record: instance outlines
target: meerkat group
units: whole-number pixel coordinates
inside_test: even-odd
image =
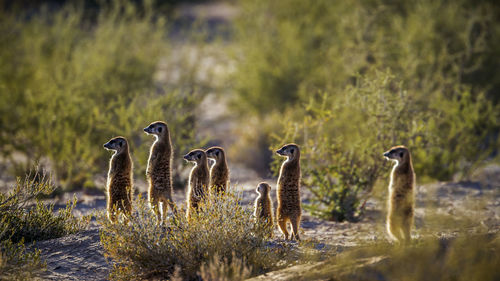
[[[285,239],[289,239],[288,224],[291,223],[291,239],[300,240],[299,230],[302,211],[300,193],[301,170],[300,165],[300,147],[296,144],[290,143],[283,146],[275,152],[285,158],[281,166],[276,186],[277,207],[275,217],[270,192],[271,186],[263,181],[258,185],[256,191],[258,195],[254,204],[254,215],[257,219],[274,228],[274,222],[283,234]],[[395,241],[408,243],[411,239],[411,229],[413,224],[415,175],[409,149],[403,146],[395,146],[383,154],[385,158],[395,162],[390,177],[388,202],[387,207],[388,211],[386,225],[389,236]],[[172,169],[173,152],[169,129],[167,123],[160,121],[156,121],[143,129],[146,134],[155,136],[155,140],[151,147],[146,172],[146,176],[148,183],[148,201],[160,224],[164,222],[169,207],[175,216],[177,209],[173,200]],[[186,200],[187,205],[186,216],[189,221],[192,213],[197,210],[201,201],[212,191],[220,195],[226,194],[229,188],[229,171],[224,150],[220,147],[212,147],[206,150],[194,149],[183,157],[187,161],[195,164],[190,173],[189,177]],[[124,137],[114,137],[103,146],[108,150],[114,151],[109,163],[109,169],[106,187],[107,191],[107,212],[110,222],[116,222],[118,213],[122,213],[127,217],[132,213],[133,166],[128,143]],[[209,168],[208,159],[212,159],[216,162]]]

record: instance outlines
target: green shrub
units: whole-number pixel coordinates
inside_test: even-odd
[[[141,129],[153,121],[162,119],[169,123],[176,153],[181,154],[196,143],[193,132],[195,124],[194,109],[201,99],[192,72],[196,65],[189,69],[170,69],[166,61],[172,49],[165,37],[168,29],[164,18],[154,13],[150,1],[138,4],[128,1],[112,1],[100,4],[94,17],[87,17],[81,5],[70,3],[55,11],[44,9],[28,16],[0,9],[0,98],[2,102],[0,106],[0,145],[3,156],[15,164],[25,158],[25,168],[38,161],[51,169],[58,183],[65,187],[80,187],[89,183],[95,173],[105,171],[109,157],[101,145],[113,136],[122,135],[130,140],[136,167],[137,174],[143,174],[151,140]],[[168,76],[179,76],[178,82],[169,80]]]
[[[39,174],[29,175],[22,181],[19,178],[13,190],[6,194],[0,192],[0,241],[9,240],[15,243],[22,241],[30,242],[36,240],[40,240],[56,238],[76,232],[87,227],[91,217],[78,218],[71,213],[76,204],[76,198],[67,202],[66,208],[59,210],[56,215],[53,210],[54,204],[47,205],[37,199],[40,194],[48,194],[54,190],[49,178]]]
[[[415,167],[419,179],[449,180],[466,178],[473,169],[498,152],[500,123],[498,94],[500,78],[494,66],[500,62],[500,55],[496,47],[500,42],[500,31],[497,18],[498,7],[484,0],[479,3],[467,0],[455,1],[391,1],[381,0],[360,2],[319,0],[312,3],[294,0],[278,1],[241,1],[242,15],[237,21],[237,42],[243,51],[236,59],[237,67],[233,78],[236,92],[233,102],[237,111],[244,113],[242,120],[257,124],[281,123],[281,129],[264,131],[260,125],[246,134],[260,137],[245,144],[268,143],[275,133],[282,142],[295,141],[308,146],[342,147],[342,155],[357,155],[353,152],[361,146],[383,151],[395,144],[404,144],[410,147],[415,157]],[[305,142],[309,139],[322,139],[316,129],[323,131],[327,141]],[[321,167],[321,174],[327,173],[326,166],[338,164],[335,160]],[[352,156],[365,162],[364,156]],[[257,121],[253,121],[252,115],[260,116]],[[313,112],[318,106],[323,112]],[[381,73],[386,73],[387,82]],[[371,175],[360,175],[367,179]]]
[[[234,274],[238,271],[244,273],[251,269],[251,274],[256,274],[274,267],[284,250],[265,246],[268,230],[264,225],[256,223],[250,211],[243,208],[238,202],[240,198],[231,194],[220,196],[210,193],[201,205],[199,211],[192,215],[190,222],[185,219],[185,212],[181,210],[177,219],[171,218],[166,226],[158,226],[156,218],[143,199],[139,198],[135,205],[137,209],[133,214],[128,224],[119,223],[111,224],[103,214],[98,220],[102,224],[101,240],[106,256],[111,258],[114,265],[111,279],[136,279],[167,278],[173,274],[177,268],[176,276],[181,276],[187,279],[193,279],[199,274]],[[218,264],[225,263],[228,267],[225,273],[215,273],[210,270],[214,263]]]
[[[242,13],[237,22],[236,40],[242,50],[236,58],[238,64],[234,78],[236,93],[235,105],[238,109],[265,116],[271,111],[284,111],[291,106],[305,102],[319,90],[334,94],[351,82],[358,73],[365,74],[372,69],[389,69],[400,77],[408,89],[420,100],[426,101],[442,94],[453,96],[448,90],[459,84],[466,84],[477,90],[495,88],[489,97],[498,103],[495,92],[499,90],[500,78],[494,66],[500,63],[500,55],[497,46],[500,41],[497,15],[499,7],[485,1],[478,3],[469,0],[451,1],[397,1],[381,0],[357,2],[321,0],[310,3],[297,0],[265,1],[241,0]]]
[[[389,174],[389,163],[383,159],[382,153],[395,145],[403,144],[410,148],[418,183],[428,178],[447,179],[457,173],[464,178],[474,166],[481,164],[498,146],[491,132],[500,128],[500,108],[486,101],[483,94],[473,96],[465,89],[457,89],[456,98],[449,100],[442,98],[423,105],[407,90],[397,77],[386,71],[358,77],[355,85],[346,87],[343,92],[336,95],[324,94],[319,101],[312,99],[306,108],[302,121],[297,121],[297,116],[291,116],[281,125],[282,130],[275,135],[275,141],[277,145],[287,142],[294,141],[302,145],[303,154],[302,161],[304,184],[309,187],[313,194],[310,206],[306,206],[315,214],[333,220],[355,220],[361,214],[363,206],[373,187],[382,174],[386,180]],[[278,171],[279,160],[274,166],[274,172]]]
[[[0,241],[0,275],[2,280],[26,280],[33,279],[39,276],[41,272],[45,269],[45,263],[40,259],[40,250],[35,250],[31,252],[28,252],[25,247],[22,240],[16,244],[9,240]]]

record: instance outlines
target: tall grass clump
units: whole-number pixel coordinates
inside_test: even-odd
[[[399,280],[403,281],[434,280],[438,281],[443,280],[478,280],[491,281],[500,279],[500,274],[497,268],[500,261],[498,253],[500,249],[500,241],[498,235],[491,234],[469,235],[463,234],[455,238],[427,238],[417,242],[409,247],[398,247],[384,243],[379,243],[375,245],[365,245],[357,249],[349,250],[326,262],[322,265],[304,274],[300,280],[314,280],[330,278],[337,280]]]
[[[141,129],[154,120],[163,120],[169,123],[176,152],[184,151],[196,143],[193,131],[195,124],[194,110],[201,97],[194,84],[171,84],[161,78],[174,70],[168,68],[161,69],[164,75],[158,75],[160,61],[169,55],[171,48],[166,38],[168,27],[165,18],[155,13],[151,1],[113,1],[100,3],[91,14],[85,10],[85,5],[69,2],[59,9],[53,10],[42,8],[27,14],[0,8],[0,122],[0,145],[3,157],[14,164],[21,165],[21,172],[35,162],[41,163],[52,170],[58,184],[66,188],[92,185],[92,175],[105,170],[107,155],[101,145],[112,136],[121,135],[130,138],[133,156],[138,163],[136,173],[143,173],[148,151],[144,142],[150,142]],[[179,77],[190,76],[184,69],[175,70]],[[182,79],[183,83],[189,83],[190,79]]]
[[[220,196],[212,193],[204,199],[197,213],[192,214],[190,221],[185,220],[185,211],[180,211],[178,218],[171,218],[165,226],[158,226],[156,219],[143,199],[139,199],[134,212],[128,224],[112,224],[103,215],[99,220],[103,227],[101,233],[101,242],[107,255],[114,263],[111,279],[137,279],[168,278],[174,275],[189,280],[202,276],[216,276],[228,278],[242,274],[246,276],[260,273],[276,266],[278,259],[284,250],[267,246],[266,238],[269,232],[268,227],[255,221],[250,210],[246,210],[238,203],[240,197],[230,194]],[[214,265],[222,265],[223,263],[225,268],[213,269]]]

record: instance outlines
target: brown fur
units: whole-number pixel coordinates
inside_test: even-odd
[[[131,214],[131,209],[133,181],[132,172],[133,166],[129,151],[128,143],[124,137],[117,137],[112,139],[103,146],[107,149],[115,151],[110,161],[107,182],[107,214],[110,221],[116,222],[117,218],[117,212],[123,212],[127,216]]]
[[[266,220],[268,225],[273,225],[273,208],[270,193],[271,188],[269,184],[263,182],[258,185],[256,190],[259,195],[255,200],[254,211],[254,216],[259,219]]]
[[[167,124],[158,120],[157,122],[154,122],[144,129],[145,133],[156,135],[156,140],[151,147],[146,172],[146,177],[149,185],[148,190],[148,200],[152,209],[153,209],[158,218],[158,222],[162,223],[166,218],[168,206],[175,215],[176,213],[176,208],[172,198],[172,160],[173,152],[171,144],[170,133]],[[161,206],[161,211],[160,208],[160,202]]]
[[[391,180],[389,186],[388,211],[387,220],[387,230],[389,235],[394,239],[400,242],[405,241],[407,244],[411,239],[411,228],[413,224],[414,208],[414,193],[415,175],[409,150],[403,146],[397,146],[392,148],[384,154],[385,158],[397,161],[391,173]]]
[[[197,149],[190,152],[184,156],[185,160],[196,163],[196,164],[191,171],[189,178],[189,184],[187,194],[187,217],[189,220],[192,212],[198,209],[198,206],[201,200],[205,197],[207,193],[210,180],[210,176],[207,157],[205,152],[201,149]]]
[[[224,193],[228,190],[229,182],[229,170],[227,164],[224,150],[220,147],[212,147],[206,151],[207,157],[216,160],[215,164],[211,167],[210,172],[210,182],[209,186],[213,189],[218,193]]]
[[[290,221],[292,226],[292,237],[299,241],[299,228],[301,216],[300,183],[301,174],[300,165],[300,152],[299,147],[295,144],[287,144],[277,151],[279,155],[287,157],[287,160],[282,164],[277,184],[277,199],[278,203],[277,212],[277,220],[279,228],[285,236],[288,240],[287,221]]]

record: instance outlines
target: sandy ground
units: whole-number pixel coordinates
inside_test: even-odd
[[[418,186],[417,193],[415,228],[412,235],[416,238],[427,235],[440,236],[451,236],[460,231],[479,231],[498,232],[500,228],[500,181],[494,182],[490,179],[485,183],[476,182],[462,183],[436,183]],[[111,265],[106,261],[99,240],[99,227],[94,220],[88,230],[61,238],[37,242],[35,246],[42,251],[42,257],[47,261],[47,270],[43,276],[44,279],[55,280],[105,280],[110,271]],[[316,218],[305,212],[301,224],[301,235],[303,240],[314,242],[317,251],[332,253],[367,242],[387,239],[384,230],[385,204],[383,200],[372,199],[368,201],[364,218],[356,223],[327,221]],[[105,196],[92,196],[80,194],[81,198],[75,209],[75,214],[90,214],[96,210],[103,210],[105,206]],[[241,204],[250,208],[256,197],[255,187],[259,181],[251,181],[239,182],[237,177],[231,180],[238,183],[235,191],[242,196]],[[293,267],[281,271],[261,276],[262,281],[269,278],[286,280],[287,274],[296,274]],[[467,223],[444,225],[440,226],[442,231],[431,231],[437,227],[433,223],[442,223],[443,219],[451,221],[464,216],[468,217]],[[184,191],[177,191],[174,196],[175,203],[182,204],[185,199]],[[308,202],[309,192],[305,187],[302,191],[304,204]],[[493,167],[493,174],[500,174],[500,167]],[[275,188],[275,180],[269,178],[268,182]],[[276,230],[276,239],[282,239],[282,235]],[[275,200],[275,192],[273,192],[273,200]],[[307,270],[303,267],[298,267],[302,270]],[[440,220],[435,216],[442,216]]]

